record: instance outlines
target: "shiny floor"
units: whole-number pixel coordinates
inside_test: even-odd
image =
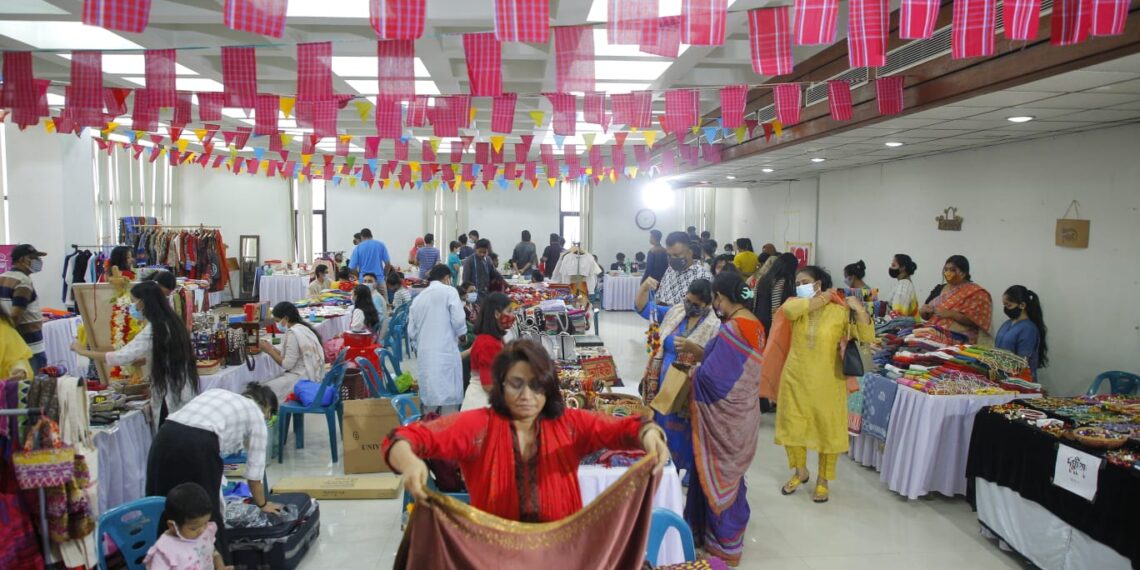
[[[963,498],[949,499],[939,495],[911,502],[887,490],[875,472],[841,457],[829,504],[812,504],[807,488],[785,498],[778,490],[789,475],[783,450],[772,443],[773,415],[763,417],[757,453],[747,476],[748,496],[752,511],[741,568],[784,570],[874,569],[977,570],[1027,567],[1020,559],[999,549],[995,541],[981,537],[975,516]],[[303,569],[367,570],[391,568],[401,537],[399,526],[399,499],[362,501],[321,501],[321,537],[299,567]],[[601,321],[601,335],[613,353],[623,379],[640,379],[645,362],[644,321],[632,313],[603,313]],[[288,444],[283,465],[272,461],[269,472],[270,482],[291,475],[342,475],[342,465],[330,462],[327,429],[323,422],[306,422],[306,448],[298,451]],[[808,461],[814,471],[814,455]],[[406,365],[414,371],[414,363]]]

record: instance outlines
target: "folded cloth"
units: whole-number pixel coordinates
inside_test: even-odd
[[[864,405],[862,416],[862,432],[885,442],[889,425],[890,417],[897,391],[897,384],[889,378],[878,374],[869,374],[864,377],[863,391]]]

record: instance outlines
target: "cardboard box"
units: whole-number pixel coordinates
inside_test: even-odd
[[[305,493],[316,499],[323,500],[376,499],[395,499],[400,493],[400,479],[394,475],[365,477],[291,477],[280,480],[272,488],[272,493]]]
[[[399,426],[399,420],[389,399],[377,398],[378,399],[344,400],[344,419],[342,431],[343,447],[344,451],[342,460],[345,474],[391,472],[381,454],[381,442],[391,431]]]

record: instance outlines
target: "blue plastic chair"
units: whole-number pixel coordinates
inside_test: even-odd
[[[347,348],[343,348],[338,354],[331,365],[333,367],[344,363],[346,358],[347,352]]]
[[[166,500],[165,497],[146,497],[113,508],[100,516],[97,527],[96,541],[99,570],[107,570],[104,535],[108,535],[122,554],[129,570],[144,570],[145,566],[142,561],[150,548],[156,541]]]
[[[400,362],[389,350],[385,348],[375,350],[380,364],[380,369],[379,371],[385,382],[389,384],[391,390],[396,394],[400,393],[397,385],[396,380],[402,373]]]
[[[686,562],[696,561],[696,555],[693,537],[690,528],[681,516],[670,510],[663,508],[653,508],[651,524],[647,549],[646,559],[651,565],[656,566],[660,548],[669,528],[676,529],[681,538],[683,554]]]
[[[381,344],[386,349],[391,350],[397,361],[402,360],[403,356],[404,346],[408,344],[407,339],[407,323],[410,304],[405,304],[395,311],[389,321],[388,330]]]
[[[391,398],[392,405],[395,410],[401,425],[404,426],[419,420],[422,416],[422,410],[416,400],[417,395],[409,394],[401,394]]]
[[[283,463],[284,449],[288,434],[290,421],[292,418],[294,426],[295,447],[301,450],[304,446],[304,415],[309,414],[323,414],[327,420],[330,442],[330,449],[333,463],[338,462],[337,437],[337,424],[343,421],[343,404],[340,398],[340,393],[347,365],[343,362],[329,369],[322,381],[313,403],[308,406],[303,406],[298,402],[286,402],[279,407],[279,435],[278,462]],[[330,390],[333,394],[331,403],[327,406],[321,406],[325,393]]]
[[[1106,380],[1109,382],[1111,395],[1135,395],[1140,388],[1140,378],[1137,374],[1120,371],[1108,371],[1100,374],[1095,378],[1087,392],[1087,396],[1094,396],[1098,393],[1102,383]]]
[[[372,364],[372,362],[363,357],[357,357],[355,361],[363,376],[369,391],[370,398],[390,398],[398,394],[394,386],[385,380]]]

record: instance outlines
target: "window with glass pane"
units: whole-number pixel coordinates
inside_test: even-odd
[[[568,244],[581,243],[581,235],[580,231],[581,225],[581,219],[579,215],[573,214],[562,214],[561,234]]]

